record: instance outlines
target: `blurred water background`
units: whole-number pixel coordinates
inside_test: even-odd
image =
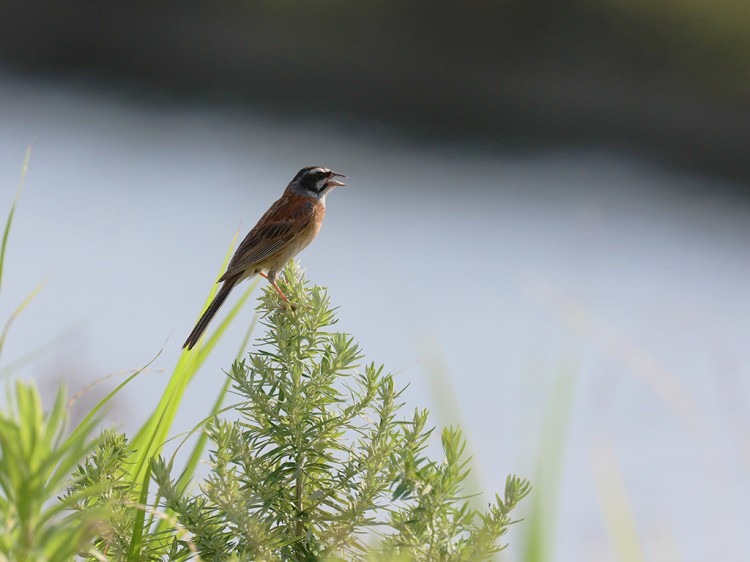
[[[716,10],[693,1],[670,13],[643,3],[610,2],[606,10],[584,2],[501,3],[504,18],[488,17],[491,2],[468,10],[441,0],[422,21],[417,8],[375,3],[366,11],[319,13],[308,6],[285,21],[289,3],[259,3],[234,21],[230,7],[185,10],[163,1],[164,20],[136,7],[129,18],[122,7],[61,14],[33,2],[8,4],[0,26],[0,179],[5,207],[11,204],[27,144],[34,150],[10,240],[0,310],[6,316],[40,281],[47,280],[42,292],[12,327],[3,356],[3,373],[33,377],[51,388],[61,378],[75,391],[101,376],[140,367],[162,350],[151,369],[133,382],[109,417],[125,430],[154,406],[236,231],[244,235],[302,165],[323,164],[350,176],[349,185],[331,194],[321,236],[300,257],[311,281],[327,287],[340,310],[340,328],[356,336],[369,358],[398,373],[408,405],[433,408],[434,423],[460,423],[468,435],[483,491],[499,490],[508,471],[531,477],[546,547],[535,555],[528,521],[511,530],[509,561],[693,561],[750,559],[744,531],[750,516],[750,388],[750,220],[746,52],[744,5],[726,0]],[[248,306],[189,390],[175,431],[189,430],[206,412],[253,316]],[[121,380],[117,374],[82,399],[83,405]],[[470,35],[467,17],[483,26]]]

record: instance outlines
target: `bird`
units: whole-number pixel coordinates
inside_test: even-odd
[[[242,241],[229,263],[225,272],[216,282],[222,284],[216,295],[202,315],[183,345],[183,349],[191,350],[200,339],[211,321],[234,287],[242,281],[258,274],[266,278],[285,303],[290,302],[276,283],[277,276],[287,263],[313,241],[320,230],[326,209],[326,196],[336,187],[347,185],[334,178],[347,178],[343,175],[323,166],[308,166],[301,169],[287,186],[283,194],[265,213]]]

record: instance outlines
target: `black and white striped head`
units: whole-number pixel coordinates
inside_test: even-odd
[[[327,194],[335,187],[340,186],[344,186],[345,184],[335,179],[337,177],[346,178],[343,174],[338,173],[327,168],[318,166],[308,166],[299,171],[290,183],[290,188],[297,193],[318,199],[324,199]]]

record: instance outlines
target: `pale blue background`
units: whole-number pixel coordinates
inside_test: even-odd
[[[746,560],[750,552],[744,533],[750,513],[747,380],[750,361],[750,207],[716,180],[696,178],[605,152],[499,153],[467,146],[430,146],[366,127],[338,131],[321,121],[291,122],[228,109],[216,111],[164,101],[89,95],[55,83],[37,84],[0,79],[0,210],[11,203],[27,143],[34,143],[31,164],[10,241],[0,307],[2,320],[45,277],[48,285],[12,328],[3,357],[4,365],[48,342],[54,342],[15,374],[48,382],[64,376],[74,390],[103,375],[144,365],[167,342],[153,368],[171,369],[238,226],[244,235],[302,165],[325,164],[350,176],[349,186],[332,193],[322,233],[301,258],[310,280],[328,287],[341,316],[340,328],[355,335],[371,360],[384,363],[406,386],[409,407],[434,405],[435,364],[449,372],[453,395],[474,451],[485,490],[499,489],[508,471],[532,477],[551,451],[539,445],[542,421],[558,377],[568,374],[576,379],[573,412],[563,461],[555,561],[614,560],[594,482],[606,490],[622,475],[647,561]],[[204,416],[253,314],[249,306],[191,388],[174,432],[186,430]],[[125,429],[135,427],[158,398],[167,373],[149,372],[135,382],[111,415]],[[510,542],[522,543],[523,522],[509,534]],[[122,378],[101,383],[106,390]]]

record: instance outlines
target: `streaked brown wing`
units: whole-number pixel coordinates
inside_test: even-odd
[[[248,269],[264,261],[282,249],[309,228],[314,218],[314,205],[311,201],[300,200],[297,205],[283,197],[273,205],[248,234],[239,246],[220,281],[242,274]]]

